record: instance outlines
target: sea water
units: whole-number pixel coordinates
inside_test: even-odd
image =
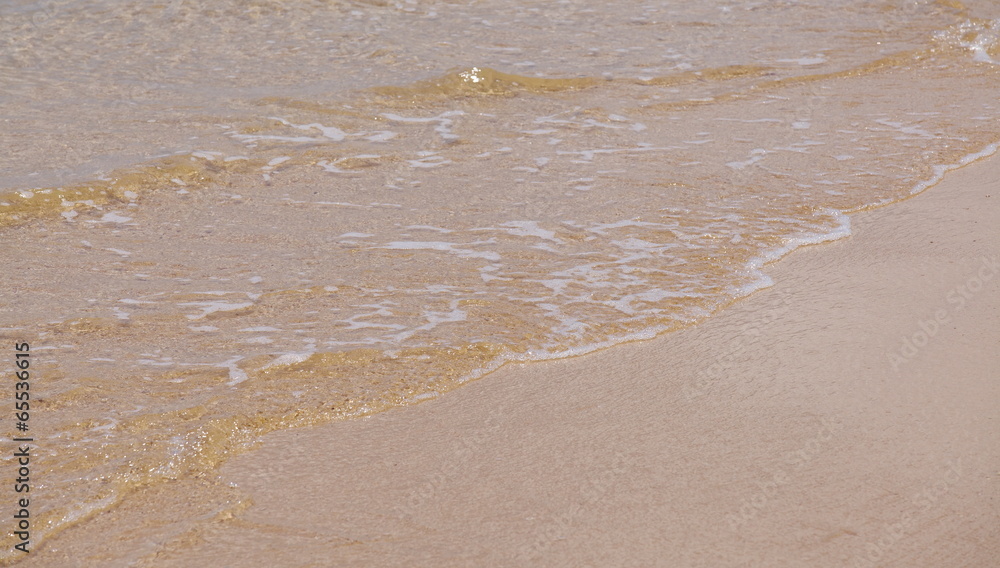
[[[0,222],[4,245],[2,332],[12,362],[15,342],[29,341],[33,359],[32,405],[37,509],[32,512],[36,542],[126,498],[133,489],[207,474],[270,431],[357,416],[432,398],[510,362],[566,357],[692,325],[771,282],[761,268],[797,247],[849,236],[849,213],[902,200],[933,185],[946,170],[991,153],[1000,139],[1000,10],[992,1],[909,0],[633,2],[561,1],[276,0],[140,1],[68,0],[0,5]]]

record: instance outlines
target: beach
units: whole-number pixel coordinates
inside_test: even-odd
[[[0,6],[0,223],[9,269],[0,273],[0,330],[10,377],[1,468],[16,481],[0,494],[0,564],[79,566],[288,565],[982,565],[994,550],[996,438],[996,153],[1000,143],[1000,11],[993,0],[844,0],[834,3],[775,2],[427,1],[64,0]]]
[[[566,360],[507,366],[442,398],[364,418],[270,434],[258,448],[223,465],[220,484],[231,489],[229,514],[206,516],[192,528],[176,531],[183,514],[206,510],[198,484],[188,482],[137,496],[118,509],[65,532],[26,565],[261,566],[385,566],[991,566],[1000,552],[997,497],[1000,480],[1000,389],[997,345],[1000,158],[992,157],[948,174],[941,184],[902,203],[853,215],[851,238],[800,250],[765,269],[775,283],[692,328]]]

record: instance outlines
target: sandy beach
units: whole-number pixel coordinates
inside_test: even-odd
[[[359,419],[271,434],[259,449],[232,460],[221,470],[221,483],[199,480],[180,482],[133,495],[121,506],[60,534],[22,566],[226,566],[993,566],[999,556],[1000,395],[997,323],[1000,319],[1000,159],[992,157],[948,174],[942,183],[906,202],[852,216],[853,236],[832,244],[804,248],[766,269],[776,283],[689,329],[567,360],[509,366],[437,399]],[[227,499],[233,504],[226,514],[203,517],[196,529],[179,531],[173,519],[189,519]],[[121,534],[108,542],[100,534]]]
[[[8,345],[7,485],[0,566],[996,566],[1000,543],[996,302],[1000,275],[999,218],[1000,148],[1000,5],[994,0],[789,2],[421,1],[70,0],[0,4],[0,149],[0,223],[10,268],[0,273],[0,335]]]

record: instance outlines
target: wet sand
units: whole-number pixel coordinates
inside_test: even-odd
[[[434,400],[365,418],[270,434],[260,449],[234,459],[222,468],[222,486],[197,479],[134,495],[122,506],[59,535],[22,565],[294,566],[991,566],[1000,555],[1000,381],[1000,332],[1000,158],[990,158],[949,174],[941,184],[906,202],[853,216],[852,238],[803,249],[766,269],[777,283],[690,329],[568,360],[508,367]],[[223,515],[207,513],[228,500],[232,507]]]

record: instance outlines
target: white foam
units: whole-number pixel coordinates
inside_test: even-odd
[[[805,57],[794,59],[780,59],[775,61],[779,63],[793,63],[802,66],[812,66],[824,63],[827,61],[823,54],[819,54],[812,57]]]
[[[285,202],[292,204],[326,205],[349,207],[369,208],[369,205],[358,204],[346,202],[313,201],[294,200],[290,198],[283,198]]]
[[[396,137],[397,135],[396,133],[391,131],[384,130],[382,131],[375,131],[371,133],[360,133],[363,135],[364,139],[373,142],[386,142]]]
[[[719,121],[725,121],[745,123],[783,123],[784,121],[780,119],[776,118],[745,119],[722,117],[713,119]]]
[[[290,136],[268,135],[249,135],[237,134],[232,137],[243,142],[249,144],[264,140],[299,143],[310,142],[320,142],[324,139],[304,136]]]
[[[553,231],[540,228],[536,221],[511,221],[501,224],[502,227],[511,227],[504,230],[508,233],[517,236],[531,236],[559,243],[563,242],[556,237]]]
[[[455,232],[450,229],[433,226],[425,225],[410,225],[405,227],[407,229],[421,229],[432,230],[443,233],[450,233]]]
[[[1000,43],[1000,19],[975,22],[968,20],[949,30],[937,34],[937,38],[954,44],[971,52],[973,61],[996,65],[1000,63],[991,57],[990,50]]]
[[[451,131],[454,122],[450,117],[464,116],[464,111],[453,110],[444,112],[434,117],[406,117],[391,113],[382,113],[383,117],[396,122],[409,123],[436,123],[438,124],[434,129],[441,137],[445,142],[453,142],[460,137]]]
[[[109,223],[128,223],[133,218],[120,215],[116,212],[110,212],[105,214],[104,214],[100,220],[100,222]]]
[[[666,147],[654,147],[641,144],[634,147],[624,148],[605,148],[585,150],[569,151],[557,151],[557,155],[576,155],[581,156],[581,160],[572,160],[572,163],[591,163],[597,155],[624,154],[651,152],[669,151],[683,149],[682,147],[676,147],[672,146]]]
[[[307,352],[286,353],[281,355],[262,368],[266,369],[278,366],[287,366],[300,363],[305,361],[315,354],[315,350],[305,351]]]
[[[733,161],[726,164],[728,167],[739,170],[765,159],[764,158],[768,151],[758,148],[750,151],[750,157],[745,161],[741,162]]]
[[[444,242],[399,241],[393,241],[384,246],[375,248],[402,250],[434,250],[446,252],[463,257],[472,258],[482,258],[488,260],[497,261],[501,259],[500,255],[494,252],[490,251],[481,252],[457,248],[460,245],[456,243]],[[483,244],[478,242],[468,244]]]
[[[190,320],[196,320],[201,319],[210,314],[222,311],[231,311],[241,309],[252,306],[252,302],[233,303],[221,301],[213,302],[187,302],[178,304],[182,306],[196,306],[203,311],[199,314],[185,316]]]
[[[303,124],[301,125],[292,123],[280,117],[270,117],[274,120],[276,120],[287,126],[303,131],[318,130],[324,138],[335,141],[341,141],[345,139],[347,135],[344,131],[336,127],[323,125],[318,123]]]
[[[607,231],[627,227],[650,227],[667,228],[667,226],[662,224],[629,219],[630,220],[623,220],[611,223],[601,224],[590,226],[586,230],[603,236]]]
[[[239,367],[238,368],[237,363],[244,358],[242,357],[235,357],[217,365],[228,369],[230,380],[225,383],[229,386],[234,386],[249,379],[247,373]]]
[[[874,121],[879,124],[893,128],[904,134],[914,135],[922,139],[936,139],[935,135],[925,130],[915,126],[908,126],[900,122],[886,119],[879,119]],[[911,139],[906,137],[898,137],[895,139],[900,140]]]
[[[407,160],[407,162],[411,167],[418,168],[434,168],[452,163],[451,160],[445,159],[444,157],[437,155],[431,155],[415,160]]]
[[[941,181],[947,172],[964,166],[974,161],[991,156],[997,152],[1000,144],[994,143],[977,152],[964,157],[955,164],[945,165],[937,165],[933,167],[934,174],[931,179],[917,184],[910,192],[914,195],[920,193]]]
[[[458,307],[459,301],[455,300],[450,303],[450,311],[444,312],[426,311],[421,315],[426,319],[427,323],[394,336],[393,340],[397,342],[401,342],[422,331],[429,331],[441,324],[464,321],[468,318],[466,312]]]
[[[746,266],[748,274],[754,278],[753,282],[742,286],[736,287],[731,291],[738,297],[744,297],[758,290],[772,286],[774,282],[769,276],[762,272],[762,268],[767,264],[777,261],[798,248],[804,246],[819,244],[845,238],[851,235],[851,220],[849,216],[841,211],[833,209],[824,209],[817,214],[831,216],[838,223],[833,229],[825,233],[809,233],[786,239],[781,246],[772,248],[749,260]]]

